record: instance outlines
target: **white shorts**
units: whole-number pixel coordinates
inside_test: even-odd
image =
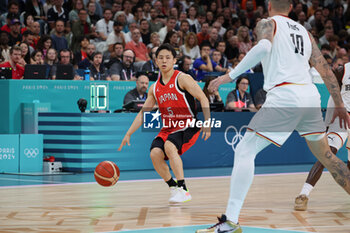
[[[336,118],[334,122],[330,123],[332,119],[335,105],[333,99],[330,97],[328,102],[326,115],[325,122],[328,127],[327,134],[328,141],[329,145],[337,149],[338,150],[342,147],[349,136],[350,134],[350,129],[340,128],[339,119],[340,118]],[[346,146],[347,149],[350,149],[350,143],[348,139]]]
[[[323,134],[326,130],[321,111],[321,104],[320,95],[315,85],[311,84],[300,85],[294,84],[287,85],[276,87],[271,90],[267,93],[266,100],[262,107],[255,115],[248,126],[248,128],[256,132],[259,136],[263,137],[278,146],[281,146],[288,138],[294,130],[297,130],[301,136],[305,136],[313,134]]]

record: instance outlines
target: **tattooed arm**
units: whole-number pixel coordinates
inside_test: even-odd
[[[272,20],[262,19],[257,23],[256,30],[257,40],[259,41],[263,39],[266,39],[272,42],[274,34],[275,26],[275,22]]]
[[[324,58],[322,54],[312,36],[311,34],[310,36],[312,44],[312,53],[310,58],[310,62],[311,66],[315,67],[321,76],[329,92],[333,99],[336,106],[339,107],[344,107],[343,102],[340,93],[340,89],[336,78],[330,67],[327,62]]]
[[[245,72],[249,69],[257,64],[271,51],[273,36],[275,25],[273,20],[261,19],[263,20],[259,21],[256,27],[256,32],[259,43],[253,47],[246,55],[238,65],[229,73],[219,77],[211,82],[208,88],[211,91],[216,91],[221,84],[231,82],[238,78],[241,74]]]
[[[311,34],[310,36],[312,44],[312,53],[310,59],[310,64],[318,71],[322,78],[328,90],[334,101],[335,105],[334,114],[331,123],[333,123],[336,118],[339,117],[339,123],[341,128],[345,127],[349,127],[350,123],[350,119],[348,114],[344,106],[340,92],[340,90],[337,79],[330,67],[324,58],[313,38]]]

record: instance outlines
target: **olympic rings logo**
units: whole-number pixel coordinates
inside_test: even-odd
[[[38,154],[39,156],[39,149],[37,148],[25,148],[24,150],[24,154],[29,158],[35,158]]]
[[[243,130],[248,128],[248,126],[247,125],[243,125],[238,131],[236,127],[231,125],[226,128],[224,136],[225,138],[226,143],[231,146],[233,151],[235,152],[236,147],[238,144],[242,139],[244,135],[242,133]],[[229,141],[227,136],[228,132],[231,128],[235,133],[231,141]]]

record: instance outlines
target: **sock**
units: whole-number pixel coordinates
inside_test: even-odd
[[[184,190],[187,190],[185,183],[185,180],[179,180],[176,182],[178,182],[177,186],[178,184],[178,187],[183,187]]]
[[[300,195],[304,194],[305,195],[308,197],[309,196],[311,191],[312,191],[313,187],[313,186],[307,183],[305,183],[300,193]]]
[[[230,194],[227,207],[226,212],[227,219],[235,223],[238,223],[238,218],[244,201],[254,177],[254,170],[255,166],[254,162],[256,154],[270,144],[270,142],[258,136],[253,132],[247,131],[242,139],[239,143],[236,149],[234,157],[234,167],[231,175],[230,188]]]
[[[169,187],[173,187],[178,185],[177,184],[172,177],[167,181],[165,182],[167,183]]]

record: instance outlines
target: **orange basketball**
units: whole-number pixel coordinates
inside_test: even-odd
[[[114,163],[110,161],[104,161],[100,163],[99,163],[95,169],[94,175],[96,182],[103,186],[111,186],[116,184],[119,179],[120,173],[120,171],[117,165]]]

